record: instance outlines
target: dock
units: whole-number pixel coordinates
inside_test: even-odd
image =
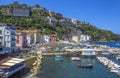
[[[35,76],[38,74],[39,70],[41,67],[43,57],[41,52],[37,52],[37,55],[36,60],[33,64],[33,68],[29,71],[31,71],[31,78],[37,77]]]

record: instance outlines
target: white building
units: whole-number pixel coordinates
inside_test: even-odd
[[[48,23],[54,26],[56,26],[56,25],[58,22],[58,20],[52,17],[47,17],[47,21],[50,22]]]
[[[0,37],[1,39],[0,40],[2,41],[1,45],[2,43],[2,47],[4,51],[8,51],[9,53],[14,52],[15,48],[15,33],[16,27],[14,26],[10,26],[6,24],[0,24]]]
[[[81,35],[80,37],[80,41],[91,41],[91,36],[85,35]]]
[[[47,44],[50,40],[50,37],[45,35],[44,38],[45,42],[47,42]]]
[[[73,21],[72,23],[71,19],[62,19],[58,21],[60,22],[58,23],[60,23],[64,26],[73,26]]]
[[[71,21],[75,26],[77,24],[77,20],[75,19],[71,19]]]

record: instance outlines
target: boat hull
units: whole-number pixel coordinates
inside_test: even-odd
[[[93,65],[91,64],[84,65],[80,64],[77,64],[77,67],[82,68],[93,68]]]

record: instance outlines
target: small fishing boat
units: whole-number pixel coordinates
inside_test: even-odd
[[[71,57],[71,60],[74,61],[79,61],[82,60],[78,57]]]
[[[82,68],[93,68],[93,64],[77,64],[77,67]]]
[[[56,55],[55,58],[55,60],[59,61],[63,61],[64,60],[62,56],[58,55]]]

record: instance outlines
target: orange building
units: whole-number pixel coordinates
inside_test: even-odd
[[[34,35],[34,43],[38,43],[39,41],[40,34],[40,30],[21,30],[22,32],[26,32],[28,37],[28,35]]]

